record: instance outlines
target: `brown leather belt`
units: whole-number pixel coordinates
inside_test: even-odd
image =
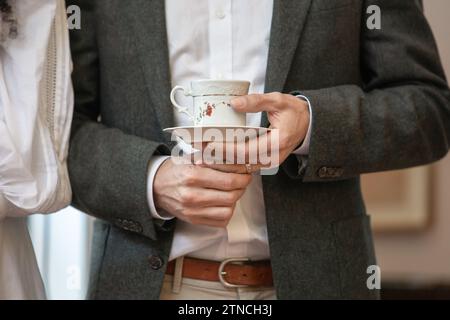
[[[208,281],[220,282],[226,287],[234,288],[239,287],[269,287],[273,286],[272,270],[270,260],[262,261],[252,262],[247,259],[229,259],[222,262],[218,262],[185,257],[183,262],[182,273],[182,277],[199,280]],[[168,263],[166,274],[170,275],[174,275],[175,271],[175,260]]]

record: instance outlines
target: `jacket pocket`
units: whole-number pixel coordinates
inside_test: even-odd
[[[367,273],[370,266],[376,265],[376,261],[371,230],[370,217],[364,214],[337,221],[333,223],[333,229],[335,240],[336,253],[340,279],[341,295],[342,299],[379,299],[379,290],[368,288],[367,282],[372,273]]]

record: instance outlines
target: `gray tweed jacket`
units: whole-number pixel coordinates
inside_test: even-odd
[[[367,289],[367,267],[376,263],[369,220],[361,193],[359,176],[365,173],[417,166],[438,160],[448,152],[450,131],[450,94],[431,32],[418,1],[406,0],[275,0],[265,91],[300,92],[311,99],[313,110],[312,138],[308,157],[290,156],[277,175],[264,177],[265,203],[274,279],[279,299],[316,299],[377,298],[380,292]],[[148,161],[154,154],[169,154],[171,143],[161,129],[174,125],[173,112],[169,101],[170,79],[164,7],[164,0],[69,0],[69,4],[78,4],[82,11],[82,28],[71,32],[74,67],[73,77],[76,96],[76,107],[69,159],[70,173],[74,194],[74,205],[88,214],[100,218],[96,227],[92,254],[91,299],[158,299],[173,237],[174,223],[163,223],[152,219],[148,208],[146,183]],[[369,30],[366,26],[366,8],[373,3],[379,5],[382,13],[382,30]],[[262,123],[267,126],[267,116]]]

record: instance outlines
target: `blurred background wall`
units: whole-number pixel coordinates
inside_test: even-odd
[[[419,286],[450,284],[450,155],[446,159],[432,166],[430,209],[431,219],[428,227],[422,231],[413,232],[385,233],[376,234],[376,249],[378,261],[382,271],[383,280],[389,282],[401,282],[412,287]],[[425,11],[435,35],[446,72],[450,78],[450,0],[424,0]]]

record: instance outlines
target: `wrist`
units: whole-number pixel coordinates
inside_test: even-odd
[[[304,135],[296,149],[294,149],[293,153],[299,155],[308,155],[312,132],[313,119],[312,118],[312,108],[310,100],[305,96],[300,94],[296,94],[295,96],[300,100],[302,101],[305,106],[307,114],[301,117],[303,118],[305,122],[304,127],[308,129],[306,129],[306,134]]]
[[[159,200],[165,187],[164,184],[166,180],[167,168],[170,164],[169,158],[166,158],[161,164],[157,170],[155,174],[155,177],[153,183],[153,196],[155,207],[161,209],[161,204]]]
[[[161,220],[170,220],[174,218],[167,214],[162,214],[161,204],[159,202],[161,189],[164,188],[163,184],[164,178],[160,176],[165,173],[160,170],[164,170],[164,169],[170,161],[166,161],[171,157],[163,156],[156,156],[151,159],[149,166],[148,185],[148,202],[150,210],[152,217]]]

